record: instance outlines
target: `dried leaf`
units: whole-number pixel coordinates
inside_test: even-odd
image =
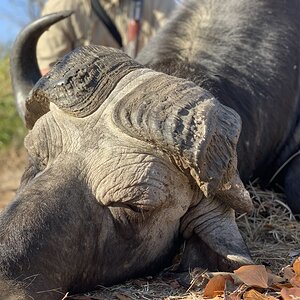
[[[259,292],[253,289],[251,289],[243,294],[243,299],[246,300],[271,300],[275,299],[276,300],[274,297],[262,294]]]
[[[297,249],[293,250],[292,249],[289,253],[289,257],[295,257],[300,255],[300,249],[295,250]]]
[[[172,288],[177,289],[181,287],[180,283],[176,280],[173,280],[169,282],[169,284]]]
[[[281,283],[285,281],[285,279],[277,275],[270,273],[268,273],[268,285],[270,286],[275,285]]]
[[[245,265],[247,266],[243,266],[236,270],[234,272],[240,280],[249,286],[254,286],[263,288],[267,288],[268,286],[268,274],[266,270],[265,266],[261,265]]]
[[[290,279],[290,283],[295,287],[296,287],[300,288],[300,275],[295,275],[294,277]]]
[[[117,293],[113,295],[119,300],[130,300],[131,298],[123,294]]]
[[[286,281],[283,277],[273,274],[271,270],[266,268],[266,269],[268,276],[268,284],[269,288],[271,285],[272,287],[277,284],[282,283]]]
[[[298,275],[300,275],[300,257],[299,257],[294,261],[293,266],[293,268],[294,272]]]
[[[147,281],[140,279],[136,279],[132,281],[132,285],[133,284],[139,287],[142,287],[147,284]]]
[[[300,297],[300,288],[296,288],[296,287],[294,288],[283,288],[281,291],[281,296],[283,299],[284,300],[288,300],[299,299],[295,297]]]
[[[218,275],[210,279],[206,286],[204,290],[204,297],[213,298],[217,296],[223,295],[225,286],[227,280],[232,280],[231,276],[229,275],[224,276],[222,275]]]
[[[290,280],[295,276],[295,273],[292,267],[288,266],[286,268],[285,266],[282,270],[283,274],[285,279],[289,281]]]
[[[282,283],[277,283],[272,285],[272,289],[276,289],[280,290],[284,288],[291,288],[293,287],[291,283],[286,283],[280,284]]]

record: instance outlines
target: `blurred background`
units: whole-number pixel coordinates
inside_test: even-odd
[[[16,112],[12,95],[9,72],[9,57],[10,49],[19,31],[27,24],[38,17],[45,0],[1,0],[0,5],[0,155],[3,156],[3,150],[4,150],[11,146],[18,146],[22,144],[25,131],[23,125]]]
[[[0,211],[14,195],[16,189],[19,183],[20,178],[26,162],[26,153],[23,147],[23,141],[26,131],[23,124],[16,111],[12,92],[9,71],[9,59],[10,49],[19,31],[27,24],[38,17],[44,4],[45,0],[1,0],[0,3]]]
[[[46,0],[1,0],[0,5],[0,41],[2,44],[9,45],[13,42],[15,37],[22,27],[38,17],[40,13],[40,11],[44,4]]]

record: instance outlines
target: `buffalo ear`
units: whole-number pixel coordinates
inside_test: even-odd
[[[120,94],[113,108],[114,123],[124,132],[133,137],[150,143],[168,154],[178,167],[195,181],[206,197],[211,198],[217,197],[231,207],[243,211],[248,211],[252,209],[252,203],[248,194],[240,180],[237,171],[237,159],[236,148],[241,128],[241,121],[239,115],[231,109],[222,105],[208,92],[188,81],[150,70],[136,70],[127,76],[128,84]]]

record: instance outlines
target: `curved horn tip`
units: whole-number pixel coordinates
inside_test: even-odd
[[[36,57],[36,48],[39,37],[52,25],[68,17],[75,12],[71,11],[63,11],[44,16],[27,25],[18,35],[13,45],[10,60],[10,68],[12,83],[17,109],[22,119],[24,120],[25,106],[25,101],[31,89],[41,76]]]

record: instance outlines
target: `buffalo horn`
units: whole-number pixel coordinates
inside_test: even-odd
[[[24,28],[17,37],[12,49],[11,60],[10,66],[13,90],[16,103],[17,109],[23,121],[25,117],[25,101],[30,91],[36,82],[40,79],[41,75],[37,62],[36,53],[36,47],[39,37],[52,25],[63,19],[64,19],[71,15],[72,11],[65,11],[45,16],[35,21]]]
[[[41,78],[31,91],[30,95],[26,101],[26,121],[28,128],[32,127],[37,119],[42,115],[49,110],[49,102],[53,103],[66,113],[72,116],[81,118],[89,115],[99,108],[100,106],[122,78],[133,70],[144,68],[123,52],[117,49],[91,45],[89,46],[80,47],[69,53],[53,67],[47,75]]]

